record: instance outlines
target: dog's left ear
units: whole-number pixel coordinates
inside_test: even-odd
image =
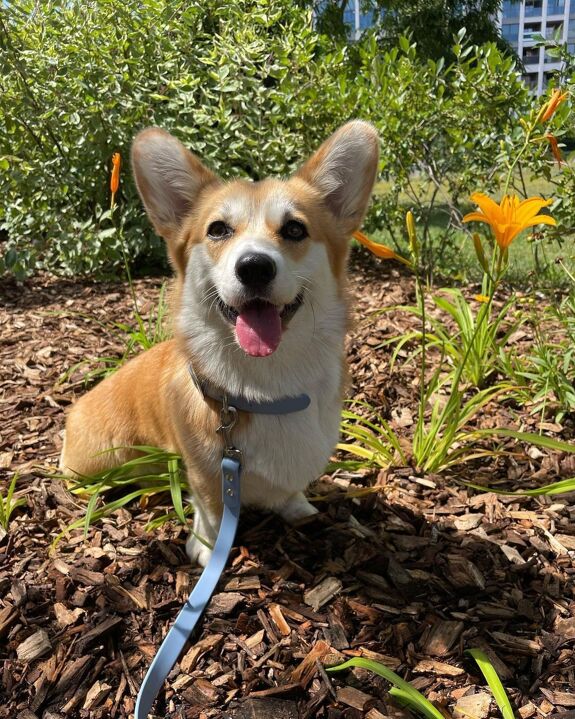
[[[366,211],[377,173],[379,154],[379,141],[375,128],[367,122],[356,120],[344,125],[329,138],[321,146],[296,174],[320,192],[325,203],[336,217],[344,233],[350,235],[359,228]]]

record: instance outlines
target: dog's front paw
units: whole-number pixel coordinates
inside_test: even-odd
[[[284,505],[280,508],[278,510],[279,515],[287,522],[291,524],[308,517],[318,514],[318,509],[316,508],[307,500],[302,492],[298,492],[290,497]]]
[[[206,566],[212,554],[212,550],[203,543],[192,533],[191,533],[186,543],[186,552],[192,563],[196,563],[202,567]]]

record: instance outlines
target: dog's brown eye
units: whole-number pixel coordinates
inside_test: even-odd
[[[285,240],[300,241],[304,239],[308,236],[307,230],[304,224],[295,220],[289,220],[281,227],[280,233]]]
[[[207,232],[208,236],[213,239],[224,239],[232,234],[233,230],[225,222],[221,221],[213,221],[209,226]]]

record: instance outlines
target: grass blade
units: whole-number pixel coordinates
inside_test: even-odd
[[[479,485],[474,483],[462,482],[467,487],[480,491],[493,493],[505,496],[527,496],[531,497],[542,496],[550,496],[572,492],[575,492],[575,478],[569,478],[542,487],[530,489],[513,491],[495,488],[489,486]]]
[[[396,687],[395,691],[391,689],[391,694],[413,709],[421,713],[428,719],[444,719],[443,715],[419,692],[412,686],[384,665],[369,659],[359,657],[355,657],[340,665],[326,669],[329,672],[341,671],[353,667],[359,667],[370,670],[382,677],[391,683]]]
[[[486,680],[492,692],[504,719],[514,719],[514,714],[506,692],[492,664],[486,654],[481,649],[470,649],[465,652],[473,657]]]
[[[177,459],[170,459],[168,463],[168,469],[170,484],[170,492],[175,511],[178,518],[184,526],[187,524],[182,498],[182,493],[180,471],[179,463]]]

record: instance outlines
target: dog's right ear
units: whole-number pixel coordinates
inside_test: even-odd
[[[201,190],[209,184],[219,182],[218,177],[205,167],[198,158],[185,148],[183,144],[167,132],[157,128],[149,128],[140,132],[133,142],[131,156],[133,171],[138,190],[151,221],[157,233],[168,241],[173,240],[177,235],[183,220],[191,211]]]

